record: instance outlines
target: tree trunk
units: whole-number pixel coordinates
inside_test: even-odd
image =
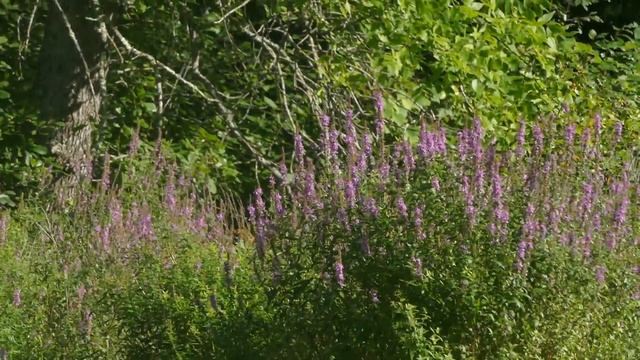
[[[91,155],[93,125],[98,118],[103,92],[106,70],[106,41],[103,22],[98,16],[97,2],[89,0],[48,0],[48,17],[45,27],[45,34],[41,52],[39,89],[41,93],[41,113],[43,117],[52,121],[61,121],[64,125],[52,136],[51,151],[58,157],[60,164],[71,171],[72,184],[76,184],[80,179],[92,176]]]

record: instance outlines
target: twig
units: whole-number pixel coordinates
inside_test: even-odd
[[[257,161],[271,170],[273,174],[279,177],[279,173],[275,164],[264,157],[241,133],[238,126],[235,122],[233,113],[229,110],[219,98],[220,94],[211,82],[201,74],[198,68],[194,68],[194,73],[206,83],[210,89],[210,95],[201,90],[201,89],[168,66],[161,62],[151,55],[140,50],[132,46],[126,38],[121,34],[117,28],[113,28],[113,32],[118,39],[126,49],[129,52],[135,56],[143,58],[152,64],[162,69],[181,83],[185,85],[198,95],[208,102],[216,104],[222,113],[227,124],[234,137],[249,149],[252,154],[256,157]]]
[[[188,87],[194,92],[209,102],[217,103],[220,101],[214,98],[213,98],[205,93],[192,83],[173,70],[173,69],[161,62],[156,59],[151,55],[141,51],[131,45],[127,39],[121,34],[117,28],[113,28],[113,32],[118,39],[122,44],[128,52],[132,53],[135,57],[141,57],[145,59],[154,65],[161,68],[182,83]]]
[[[298,78],[302,86],[302,90],[309,100],[312,110],[316,113],[320,113],[321,111],[320,105],[318,104],[313,95],[313,89],[308,85],[307,80],[310,81],[302,72],[298,64],[290,58],[282,48],[267,38],[259,34],[255,31],[252,31],[249,26],[244,26],[243,31],[259,43],[270,53],[273,58],[274,62],[278,63],[278,59],[282,59],[290,63],[294,70],[294,76]],[[319,148],[319,145],[305,133],[302,134],[308,142],[315,148]],[[284,105],[288,107],[288,103]],[[284,109],[288,111],[288,108]]]
[[[245,1],[230,11],[224,15],[219,19],[212,24],[218,24],[222,23],[225,19],[249,3],[250,0],[245,0]]]
[[[24,48],[24,49],[28,48],[28,47],[30,40],[30,36],[33,23],[39,4],[39,0],[38,0],[34,6],[32,11],[30,17],[27,28],[25,41]]]

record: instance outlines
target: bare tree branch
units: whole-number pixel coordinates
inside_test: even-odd
[[[228,17],[234,13],[239,10],[250,2],[250,0],[245,0],[244,2],[240,4],[236,7],[227,13],[222,16],[221,18],[214,22],[214,24],[219,24],[223,22]]]
[[[132,46],[130,42],[121,34],[117,28],[112,29],[114,34],[128,52],[137,57],[143,58],[168,73],[178,81],[186,86],[206,101],[217,105],[222,114],[229,129],[236,139],[249,149],[259,163],[269,169],[275,176],[280,177],[277,167],[273,162],[267,159],[244,137],[235,121],[233,113],[228,109],[220,98],[221,94],[209,80],[203,76],[197,67],[194,68],[194,73],[202,80],[206,83],[209,89],[209,95],[198,87],[198,86],[186,79],[171,68],[158,60],[155,57]]]

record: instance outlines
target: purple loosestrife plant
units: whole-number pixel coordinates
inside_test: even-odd
[[[419,240],[425,240],[426,236],[423,229],[423,217],[424,207],[421,205],[419,205],[415,207],[414,212],[414,224],[416,233]]]
[[[299,131],[297,131],[294,136],[294,153],[295,159],[298,165],[302,167],[304,167],[304,163],[305,149],[303,143],[302,136]]]
[[[640,237],[630,224],[635,224],[635,195],[628,191],[638,185],[632,182],[623,194],[621,184],[611,191],[604,190],[616,176],[609,168],[593,163],[579,147],[573,147],[576,125],[560,129],[545,126],[550,123],[531,124],[532,152],[525,151],[525,122],[521,121],[514,148],[506,151],[493,143],[485,143],[485,131],[476,117],[471,127],[459,131],[456,151],[446,152],[447,145],[443,129],[432,132],[421,122],[416,150],[419,162],[416,167],[412,146],[406,139],[372,148],[369,133],[357,133],[352,121],[352,114],[348,113],[343,138],[332,140],[333,125],[328,121],[322,122],[326,157],[315,165],[309,161],[288,187],[272,184],[269,208],[257,201],[263,194],[256,194],[249,215],[259,244],[267,229],[275,249],[288,249],[292,237],[298,240],[297,254],[335,286],[328,289],[343,288],[346,292],[345,267],[349,269],[349,280],[366,298],[370,289],[390,290],[381,274],[370,273],[379,267],[393,273],[392,267],[410,260],[409,265],[416,276],[423,276],[422,259],[430,258],[429,270],[447,272],[447,265],[460,270],[454,261],[442,266],[439,256],[451,256],[450,249],[459,248],[466,258],[472,258],[485,266],[494,266],[492,260],[501,266],[491,269],[504,278],[525,276],[547,270],[531,264],[544,252],[548,258],[556,256],[555,245],[571,256],[588,257],[577,262],[586,266],[605,257],[607,232],[615,232],[618,239]],[[258,248],[259,255],[274,260],[277,256],[284,275],[289,273],[285,251],[266,254]],[[293,189],[292,199],[284,204],[278,194],[288,194],[288,189]],[[317,202],[324,208],[307,211],[302,206]],[[612,259],[624,247],[609,246]],[[522,286],[536,288],[536,282],[526,280]],[[624,231],[615,228],[624,223]],[[403,284],[394,284],[402,291]],[[375,297],[383,303],[389,300]]]
[[[122,224],[122,206],[120,200],[116,197],[112,197],[110,200],[108,207],[109,207],[110,219],[111,223],[115,226],[121,226]]]
[[[534,148],[534,153],[539,156],[542,152],[544,145],[544,137],[542,129],[537,123],[533,128]]]
[[[617,121],[614,127],[615,134],[614,143],[615,144],[619,143],[622,138],[623,130],[623,126],[624,126],[622,121]]]
[[[346,201],[349,208],[351,208],[355,207],[357,194],[357,188],[353,180],[347,180],[345,186],[344,192]]]
[[[278,192],[276,191],[274,194],[274,203],[276,214],[280,217],[282,217],[285,213],[285,209],[283,205],[283,199],[282,195]]]
[[[573,145],[574,140],[576,132],[576,125],[574,124],[570,124],[566,126],[565,131],[565,140],[569,146]]]
[[[346,119],[346,126],[345,141],[347,148],[347,153],[349,162],[353,161],[356,157],[357,135],[355,127],[353,121],[353,114],[352,110],[347,110],[345,115]]]
[[[375,198],[371,197],[369,197],[364,200],[363,208],[365,213],[373,217],[373,218],[377,218],[380,214],[380,210],[377,205],[376,202]]]
[[[606,269],[604,266],[600,265],[596,267],[596,277],[595,275],[596,280],[599,284],[603,284],[605,283],[605,279]]]
[[[265,254],[266,246],[267,229],[268,221],[266,217],[266,206],[263,199],[263,191],[259,186],[254,192],[254,214],[256,234],[256,247],[259,258],[263,258]]]
[[[396,199],[396,209],[398,213],[398,214],[401,218],[406,220],[408,217],[408,209],[406,204],[404,200],[400,195]]]
[[[408,140],[405,140],[403,144],[404,164],[407,175],[408,175],[415,170],[416,166],[415,159],[414,159],[412,146]]]
[[[283,157],[279,164],[278,171],[280,175],[281,184],[285,184],[288,173],[287,165],[286,164]]]
[[[423,275],[423,269],[422,260],[419,258],[415,256],[413,256],[411,260],[412,260],[413,267],[414,269],[414,273],[416,277],[422,277]]]
[[[594,116],[594,129],[596,138],[597,140],[600,136],[600,134],[602,127],[602,117],[600,113],[596,113]]]
[[[82,303],[84,300],[87,291],[84,284],[80,284],[80,285],[77,290],[77,295],[78,303]]]
[[[433,151],[434,143],[433,135],[427,131],[426,127],[426,123],[422,120],[420,127],[419,135],[418,154],[423,160],[429,157]]]
[[[331,120],[329,116],[327,114],[323,114],[321,117],[321,124],[323,128],[326,131],[328,131],[330,127]]]
[[[437,192],[439,192],[441,188],[440,185],[440,181],[438,177],[433,177],[431,180],[431,185],[433,189]]]
[[[139,236],[144,239],[150,240],[155,239],[155,235],[153,227],[152,218],[150,211],[147,208],[141,215],[138,226],[139,232]]]
[[[18,288],[17,290],[16,288],[13,294],[13,299],[12,303],[14,307],[20,307],[22,303],[22,293],[21,289]]]

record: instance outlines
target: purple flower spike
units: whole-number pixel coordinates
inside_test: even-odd
[[[281,180],[282,185],[283,184],[285,183],[288,171],[288,170],[285,162],[283,158],[279,164],[278,172],[279,172]]]
[[[414,268],[414,274],[418,277],[422,277],[423,273],[423,268],[421,259],[414,256],[412,257],[412,261]]]
[[[409,141],[405,140],[403,144],[404,160],[405,169],[407,173],[408,174],[412,172],[415,168],[416,164],[415,165],[415,160],[413,156],[413,150],[411,145]]]
[[[248,216],[249,214],[249,219],[251,222],[255,222],[256,218],[256,210],[254,206],[250,204],[250,205],[247,206]]]
[[[599,284],[603,284],[605,281],[606,268],[603,266],[600,265],[596,267],[596,280]]]
[[[110,228],[109,226],[105,226],[100,233],[100,238],[102,246],[104,251],[109,251],[110,245]]]
[[[418,239],[423,241],[426,237],[426,236],[422,227],[423,223],[423,214],[424,210],[423,206],[419,205],[414,209],[414,224]]]
[[[284,208],[282,201],[282,195],[278,192],[276,192],[274,196],[274,204],[276,212],[278,216],[283,216],[285,211]]]
[[[575,124],[571,124],[567,126],[565,130],[565,139],[568,144],[571,145],[573,144],[574,139],[576,132],[576,126]]]
[[[356,198],[356,187],[353,180],[349,180],[346,182],[345,191],[345,198],[347,202],[349,208],[353,208],[355,206]]]
[[[109,208],[111,220],[111,223],[117,226],[121,225],[122,221],[122,209],[120,201],[116,198],[112,198],[110,202],[109,203]]]
[[[371,155],[372,153],[372,143],[371,139],[369,135],[365,133],[362,140],[363,142],[363,154],[366,155],[367,160]]]
[[[294,146],[295,158],[298,164],[302,166],[304,165],[304,159],[305,151],[302,138],[300,132],[296,132],[295,136],[294,137]]]
[[[21,297],[21,289],[16,289],[13,294],[13,306],[18,307],[20,307],[22,302]]]
[[[324,129],[328,129],[330,125],[330,118],[328,115],[324,114],[321,117],[321,123]]]
[[[621,140],[623,131],[623,122],[621,121],[619,121],[614,125],[615,141],[617,143]]]
[[[525,262],[527,253],[527,250],[531,247],[530,243],[523,239],[519,242],[516,257],[516,268],[518,272],[522,272],[524,269]]]
[[[397,210],[400,216],[405,219],[408,217],[408,210],[403,198],[399,196],[396,200],[396,204]]]
[[[437,192],[439,192],[441,188],[439,180],[437,177],[434,177],[431,181],[432,188]]]
[[[315,202],[316,198],[315,182],[314,175],[312,171],[307,171],[305,175],[305,195],[309,201]]]
[[[82,284],[78,287],[77,291],[78,301],[80,303],[82,303],[87,292],[85,287],[84,284]]]
[[[142,238],[148,239],[152,239],[155,237],[154,234],[152,222],[152,217],[150,212],[146,211],[142,216],[140,220],[139,227],[139,233]]]
[[[364,207],[365,213],[366,213],[375,218],[379,216],[380,211],[378,207],[374,198],[367,198],[364,202]]]
[[[600,135],[600,133],[602,126],[602,117],[600,113],[596,113],[594,117],[594,125],[595,135],[596,137]]]
[[[542,130],[540,126],[536,124],[533,128],[534,146],[534,150],[536,154],[540,154],[542,151],[544,138]]]

